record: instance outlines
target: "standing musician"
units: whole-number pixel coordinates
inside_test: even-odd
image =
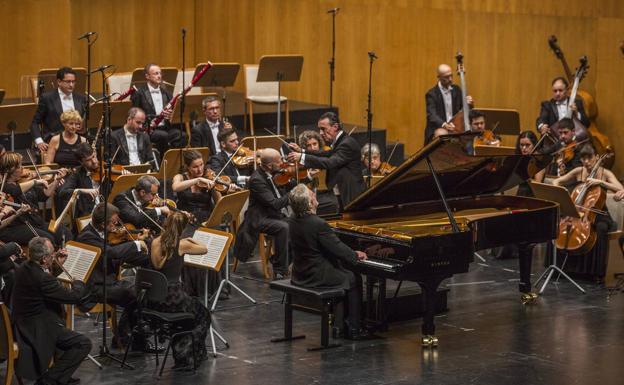
[[[37,109],[33,118],[30,129],[32,137],[39,151],[44,152],[48,150],[48,142],[52,136],[57,134],[62,131],[63,127],[60,118],[61,114],[66,111],[75,110],[82,116],[85,112],[87,100],[85,95],[74,93],[74,89],[76,82],[76,73],[69,67],[62,67],[56,72],[57,85],[57,89],[47,92],[40,96]]]
[[[74,218],[82,217],[90,214],[97,203],[99,203],[100,195],[104,193],[101,178],[98,171],[100,167],[96,151],[87,143],[82,143],[76,148],[75,155],[80,163],[80,167],[72,174],[65,178],[65,182],[60,188],[58,193],[59,201],[58,205],[62,208],[66,206],[72,194],[76,190],[79,194],[75,206]]]
[[[608,239],[607,235],[609,231],[614,231],[617,227],[615,223],[610,216],[605,206],[605,214],[598,214],[595,219],[594,226],[597,236],[596,243],[591,251],[587,255],[577,256],[569,255],[565,269],[571,272],[588,275],[598,279],[602,279],[606,271],[606,260],[608,244]],[[601,166],[598,168],[595,178],[588,178],[598,159],[594,147],[590,144],[583,144],[579,152],[582,166],[575,168],[566,174],[554,180],[553,184],[557,186],[562,185],[568,185],[573,182],[582,183],[586,183],[588,187],[599,186],[608,191],[617,192],[624,189],[624,187],[611,171]]]
[[[339,239],[325,221],[316,215],[317,201],[314,193],[303,184],[299,184],[289,193],[289,199],[294,215],[288,220],[290,237],[293,253],[292,282],[296,285],[312,288],[341,288],[345,290],[347,302],[344,306],[347,317],[345,328],[347,338],[360,339],[369,334],[361,327],[362,277],[350,269],[360,260],[364,260],[368,257],[364,252],[352,250]],[[338,321],[334,324],[342,330],[342,322]]]
[[[316,198],[318,202],[317,212],[319,215],[328,214],[334,214],[338,212],[338,203],[337,198],[332,191],[326,188],[322,190],[319,187],[320,180],[317,174],[319,170],[317,169],[308,169],[312,177],[312,181],[309,185],[316,194]],[[329,149],[325,144],[319,133],[313,130],[306,130],[299,135],[299,146],[307,152],[318,152]]]
[[[15,283],[12,300],[12,316],[20,345],[20,353],[17,360],[16,374],[29,379],[37,379],[37,385],[77,384],[80,380],[71,377],[91,350],[92,344],[88,337],[66,328],[63,316],[63,304],[79,304],[87,294],[84,283],[80,281],[73,281],[71,288],[66,288],[48,271],[52,271],[54,263],[63,264],[66,257],[54,251],[54,247],[47,238],[35,237],[28,244],[28,260],[18,267],[15,272]]]
[[[303,152],[297,144],[291,142],[290,146],[293,151],[288,154],[288,161],[297,162],[307,168],[327,169],[326,183],[338,198],[341,209],[343,208],[365,190],[365,184],[362,176],[360,146],[356,139],[346,134],[343,130],[338,116],[333,112],[327,112],[320,116],[317,124],[322,138],[331,145],[328,151],[312,152]]]
[[[47,164],[55,163],[62,167],[71,167],[78,166],[79,162],[74,154],[77,148],[81,143],[85,143],[86,139],[78,134],[82,126],[82,119],[79,113],[73,109],[62,113],[60,119],[64,129],[61,133],[53,136],[50,140],[47,151],[44,158],[44,163]]]
[[[162,205],[162,201],[158,196],[158,190],[160,183],[154,176],[148,175],[144,175],[137,179],[135,187],[119,194],[114,198],[113,203],[119,210],[119,216],[124,223],[129,223],[133,225],[137,228],[146,228],[158,232],[160,231],[159,222],[161,215],[168,216],[171,211],[167,205]]]
[[[163,157],[166,150],[170,147],[183,147],[186,143],[186,135],[177,127],[173,127],[169,121],[171,119],[173,111],[166,108],[168,103],[172,98],[172,93],[162,86],[163,81],[160,67],[153,63],[149,63],[144,68],[146,83],[138,87],[136,92],[131,97],[132,103],[134,107],[140,107],[145,113],[147,117],[148,123],[163,112],[165,118],[150,135],[151,141]]]
[[[209,96],[202,100],[202,107],[205,118],[205,120],[192,128],[191,139],[190,143],[192,147],[208,147],[210,150],[210,154],[215,155],[221,151],[220,141],[218,138],[219,133],[225,129],[233,129],[232,125],[227,121],[222,120],[221,101],[215,96]]]
[[[115,149],[119,148],[112,162],[115,164],[126,165],[131,165],[144,164],[153,161],[152,148],[149,135],[141,130],[146,120],[145,112],[140,107],[133,107],[129,109],[126,123],[122,129],[118,129],[111,134]]]
[[[541,107],[540,114],[536,121],[537,130],[543,135],[549,132],[552,125],[558,121],[566,117],[568,110],[569,99],[568,94],[568,81],[562,77],[557,77],[551,82],[552,90],[552,97],[550,100],[541,102]],[[576,117],[585,127],[589,127],[590,123],[584,109],[582,99],[577,98],[570,108],[576,113]],[[574,126],[572,126],[572,131],[574,130]]]
[[[276,149],[268,148],[261,151],[261,164],[252,174],[249,181],[249,188],[250,192],[248,209],[245,214],[244,219],[238,231],[235,244],[234,255],[240,260],[244,262],[250,258],[255,248],[260,233],[266,233],[274,238],[275,255],[271,259],[275,278],[281,278],[286,275],[288,264],[288,224],[283,220],[288,214],[288,198],[285,189],[281,189],[273,182],[273,177],[279,173],[282,162],[281,154]]]
[[[14,241],[21,245],[27,245],[29,240],[33,237],[33,230],[40,236],[48,238],[56,245],[61,245],[63,241],[73,239],[70,231],[63,226],[59,226],[58,230],[53,234],[48,231],[48,225],[36,211],[37,202],[27,198],[26,194],[34,193],[38,198],[48,197],[53,195],[64,174],[60,173],[56,175],[54,181],[50,183],[42,179],[33,179],[22,183],[18,183],[23,174],[22,157],[19,153],[8,152],[0,158],[0,174],[4,175],[5,181],[3,192],[13,199],[15,203],[29,206],[27,210],[20,209],[15,213],[19,216],[5,227],[0,229],[0,240],[4,242]]]
[[[451,121],[454,115],[462,109],[462,92],[460,87],[453,84],[453,72],[451,67],[446,64],[440,64],[437,69],[437,75],[438,81],[436,85],[427,92],[425,96],[426,102],[426,109],[427,119],[424,142],[426,144],[432,140],[434,132],[437,128],[443,128],[451,133],[455,133],[455,127]],[[468,95],[466,98],[468,104],[472,105],[473,101],[472,97]]]
[[[214,171],[215,173],[228,176],[232,181],[241,187],[245,187],[250,177],[252,168],[253,168],[255,159],[251,159],[248,164],[244,164],[239,167],[233,162],[227,162],[237,150],[239,146],[239,140],[236,131],[232,128],[225,128],[218,134],[218,140],[220,144],[221,151],[215,155],[211,156],[208,167]]]

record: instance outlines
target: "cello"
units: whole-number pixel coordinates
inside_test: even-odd
[[[590,186],[587,181],[578,185],[572,192],[571,197],[580,214],[580,218],[570,217],[565,217],[561,219],[559,226],[559,233],[556,242],[557,249],[565,250],[572,255],[582,255],[588,253],[594,246],[597,239],[597,235],[594,227],[594,223],[597,215],[603,213],[602,209],[604,208],[606,200],[606,190],[599,186]],[[595,177],[605,158],[612,156],[610,152],[598,157],[587,179]]]
[[[613,153],[613,149],[610,142],[609,138],[604,134],[599,131],[596,125],[596,121],[598,114],[598,108],[592,95],[584,90],[578,90],[577,95],[582,99],[585,110],[590,121],[590,126],[586,128],[592,139],[592,141],[599,155],[606,153]],[[561,62],[567,79],[569,83],[573,82],[574,78],[566,59],[558,43],[556,36],[552,35],[548,41],[550,48],[556,56]],[[605,167],[610,169],[614,162],[614,155],[605,161]]]

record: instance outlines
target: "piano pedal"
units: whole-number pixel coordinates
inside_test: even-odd
[[[422,345],[423,347],[427,347],[434,348],[438,346],[438,339],[436,336],[430,335],[426,335],[422,337]]]
[[[537,299],[538,298],[538,294],[533,292],[528,292],[530,293],[523,293],[521,296],[521,301],[523,305],[526,305],[534,303]]]

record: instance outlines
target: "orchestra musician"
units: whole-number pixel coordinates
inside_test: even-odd
[[[147,83],[137,87],[137,91],[131,96],[132,103],[134,107],[139,107],[145,112],[148,122],[155,118],[163,112],[165,118],[150,135],[151,142],[159,152],[162,158],[165,152],[169,147],[173,147],[177,148],[182,147],[186,144],[186,134],[182,132],[180,128],[172,126],[169,120],[171,119],[173,111],[166,108],[169,101],[173,98],[171,92],[164,87],[161,70],[159,66],[153,63],[149,63],[144,68],[144,73]]]
[[[126,124],[122,128],[112,132],[111,137],[114,144],[114,148],[118,148],[114,157],[111,161],[115,164],[126,165],[135,165],[148,163],[153,161],[152,148],[149,135],[141,130],[146,120],[145,112],[140,107],[131,107],[128,112]]]
[[[253,253],[260,233],[264,233],[274,238],[275,255],[270,258],[273,265],[274,278],[280,279],[287,275],[288,259],[288,226],[284,219],[288,214],[288,196],[286,192],[289,186],[279,187],[273,182],[273,177],[279,173],[282,162],[281,154],[277,150],[270,148],[261,150],[260,165],[252,174],[249,181],[249,205],[237,234],[234,252],[237,258],[243,262],[247,261]]]
[[[462,109],[462,92],[460,87],[453,84],[453,72],[451,67],[446,64],[440,64],[437,69],[437,74],[438,82],[434,87],[427,91],[425,96],[426,102],[426,109],[427,119],[424,142],[426,144],[432,140],[434,132],[437,128],[444,128],[450,133],[455,133],[455,127],[451,121],[454,115]],[[473,101],[472,97],[468,95],[466,98],[468,104],[472,105]]]
[[[367,176],[369,172],[369,160],[372,175],[378,175],[378,171],[381,164],[381,155],[379,147],[376,143],[372,143],[369,151],[369,143],[365,143],[361,150],[362,170],[362,175]]]
[[[319,184],[320,182],[317,169],[308,169],[312,177],[312,181],[309,185],[316,194],[316,198],[318,203],[317,212],[319,215],[330,214],[334,214],[338,212],[338,203],[337,198],[332,191],[325,188],[321,190]],[[307,152],[320,152],[320,151],[328,148],[325,144],[322,138],[318,132],[313,130],[306,130],[299,135],[298,145]]]
[[[28,244],[28,260],[16,268],[12,302],[12,315],[20,348],[20,352],[16,365],[16,373],[24,378],[37,380],[37,385],[77,384],[80,380],[71,377],[91,350],[92,345],[90,339],[82,334],[66,328],[63,316],[63,304],[79,304],[88,293],[83,282],[74,280],[70,288],[66,288],[49,272],[53,270],[53,263],[63,264],[66,256],[56,253],[49,239],[41,237],[33,237]]]
[[[57,89],[45,93],[39,97],[38,106],[32,121],[30,131],[36,147],[42,152],[48,151],[48,142],[52,136],[57,134],[63,130],[63,126],[60,117],[63,112],[73,110],[77,111],[81,117],[84,113],[86,108],[87,96],[74,92],[76,81],[76,72],[69,67],[60,67],[56,74]]]
[[[186,312],[194,314],[195,318],[194,339],[194,347],[190,335],[186,335],[172,341],[173,356],[175,361],[174,369],[184,371],[193,369],[193,349],[197,356],[197,360],[201,362],[207,357],[205,342],[210,324],[210,318],[208,310],[196,297],[189,296],[185,291],[181,276],[184,263],[184,254],[190,254],[195,255],[207,253],[207,246],[189,237],[184,238],[182,234],[188,223],[188,216],[176,211],[165,220],[163,233],[152,241],[150,257],[153,267],[165,275],[168,282],[168,292],[166,302],[162,303],[149,303],[149,307],[162,312]]]
[[[15,242],[10,242],[5,244],[0,244],[0,279],[2,288],[0,290],[0,301],[10,305],[10,300],[14,283],[14,270],[16,267],[15,259],[22,254],[22,248]],[[5,215],[4,210],[0,212],[0,217]]]
[[[202,100],[202,109],[204,114],[205,120],[196,125],[192,129],[191,138],[190,142],[192,147],[206,147],[210,149],[210,154],[215,155],[221,151],[220,141],[218,138],[219,133],[225,129],[232,129],[233,127],[229,122],[222,119],[221,101],[215,96],[209,96]]]
[[[556,156],[553,166],[552,174],[564,175],[571,170],[582,166],[580,151],[581,147],[575,144],[574,127],[574,122],[568,118],[562,118],[559,123],[559,136],[560,142],[555,147],[545,148],[544,151],[559,151]],[[573,155],[568,159],[566,159],[566,152],[563,148],[575,146],[571,149]]]
[[[341,288],[345,290],[346,298],[344,309],[346,316],[344,328],[342,320],[338,320],[343,312],[337,311],[337,329],[337,334],[344,330],[344,336],[351,339],[362,339],[368,335],[367,331],[361,325],[362,280],[361,276],[350,269],[357,261],[366,259],[367,255],[361,251],[354,251],[340,240],[325,221],[316,215],[316,209],[318,205],[314,192],[303,184],[299,184],[287,195],[294,214],[288,221],[289,227],[289,236],[293,252],[292,283],[299,286],[313,288]]]
[[[597,213],[594,226],[597,236],[596,242],[592,250],[586,255],[577,256],[569,255],[565,269],[570,272],[587,275],[599,280],[603,278],[606,272],[606,261],[608,242],[607,233],[615,230],[617,226],[609,214],[606,205],[603,210],[605,210],[605,214]],[[553,181],[553,185],[568,185],[572,183],[585,183],[590,187],[595,186],[599,186],[607,191],[616,193],[624,189],[624,187],[611,171],[601,166],[598,168],[595,178],[588,178],[598,159],[595,148],[590,144],[583,144],[579,152],[582,166],[577,167]]]
[[[63,126],[63,131],[51,138],[49,143],[47,152],[45,153],[44,162],[46,164],[56,163],[61,167],[71,167],[78,166],[79,162],[75,155],[76,148],[82,143],[84,143],[88,140],[78,134],[82,126],[82,119],[79,113],[73,109],[62,113],[60,119]]]
[[[172,184],[172,189],[177,195],[177,207],[182,210],[193,213],[198,222],[204,222],[209,218],[216,203],[222,195],[214,188],[214,182],[204,177],[204,162],[200,152],[193,150],[189,150],[182,153],[185,172],[174,176]]]
[[[548,132],[550,127],[555,123],[566,117],[568,110],[569,97],[568,96],[568,89],[569,85],[567,80],[563,77],[557,77],[551,82],[552,98],[549,100],[541,102],[540,114],[536,121],[536,129],[543,135]],[[585,112],[582,99],[576,97],[574,105],[572,104],[571,109],[576,112],[576,116],[585,127],[589,127],[590,122]],[[571,130],[574,131],[574,125]]]
[[[208,167],[214,171],[215,173],[228,176],[232,181],[241,187],[245,187],[250,177],[253,166],[254,166],[252,159],[246,167],[238,167],[232,162],[227,162],[237,150],[239,146],[239,139],[236,131],[232,128],[225,128],[218,134],[218,140],[220,144],[221,151],[214,155],[209,160]]]
[[[361,161],[360,146],[356,139],[348,135],[343,131],[341,123],[337,114],[333,112],[327,112],[320,117],[317,123],[321,136],[330,146],[330,150],[317,152],[303,152],[297,144],[293,143],[288,144],[292,150],[288,155],[288,161],[293,162],[298,162],[306,168],[327,169],[326,181],[327,186],[338,198],[341,210],[343,208],[365,190],[365,186],[361,168]]]
[[[119,210],[119,216],[124,223],[129,223],[133,225],[138,229],[146,228],[158,232],[160,231],[159,222],[161,215],[168,216],[171,211],[167,205],[161,205],[161,200],[158,196],[158,190],[161,183],[154,176],[148,175],[143,175],[137,179],[135,187],[120,193],[114,197],[113,203]],[[156,203],[154,206],[152,202]]]

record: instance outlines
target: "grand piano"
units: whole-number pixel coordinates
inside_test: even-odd
[[[443,136],[436,139],[407,160],[390,174],[364,192],[346,207],[340,218],[328,221],[340,239],[354,249],[366,251],[370,258],[359,263],[357,269],[366,275],[383,279],[415,281],[421,288],[425,306],[422,327],[423,346],[436,346],[434,317],[437,290],[443,280],[457,274],[467,272],[475,251],[511,243],[544,242],[556,238],[559,220],[557,204],[539,199],[498,194],[526,181],[550,162],[550,157],[545,155],[504,155],[472,156],[467,149],[473,138],[473,134]]]

